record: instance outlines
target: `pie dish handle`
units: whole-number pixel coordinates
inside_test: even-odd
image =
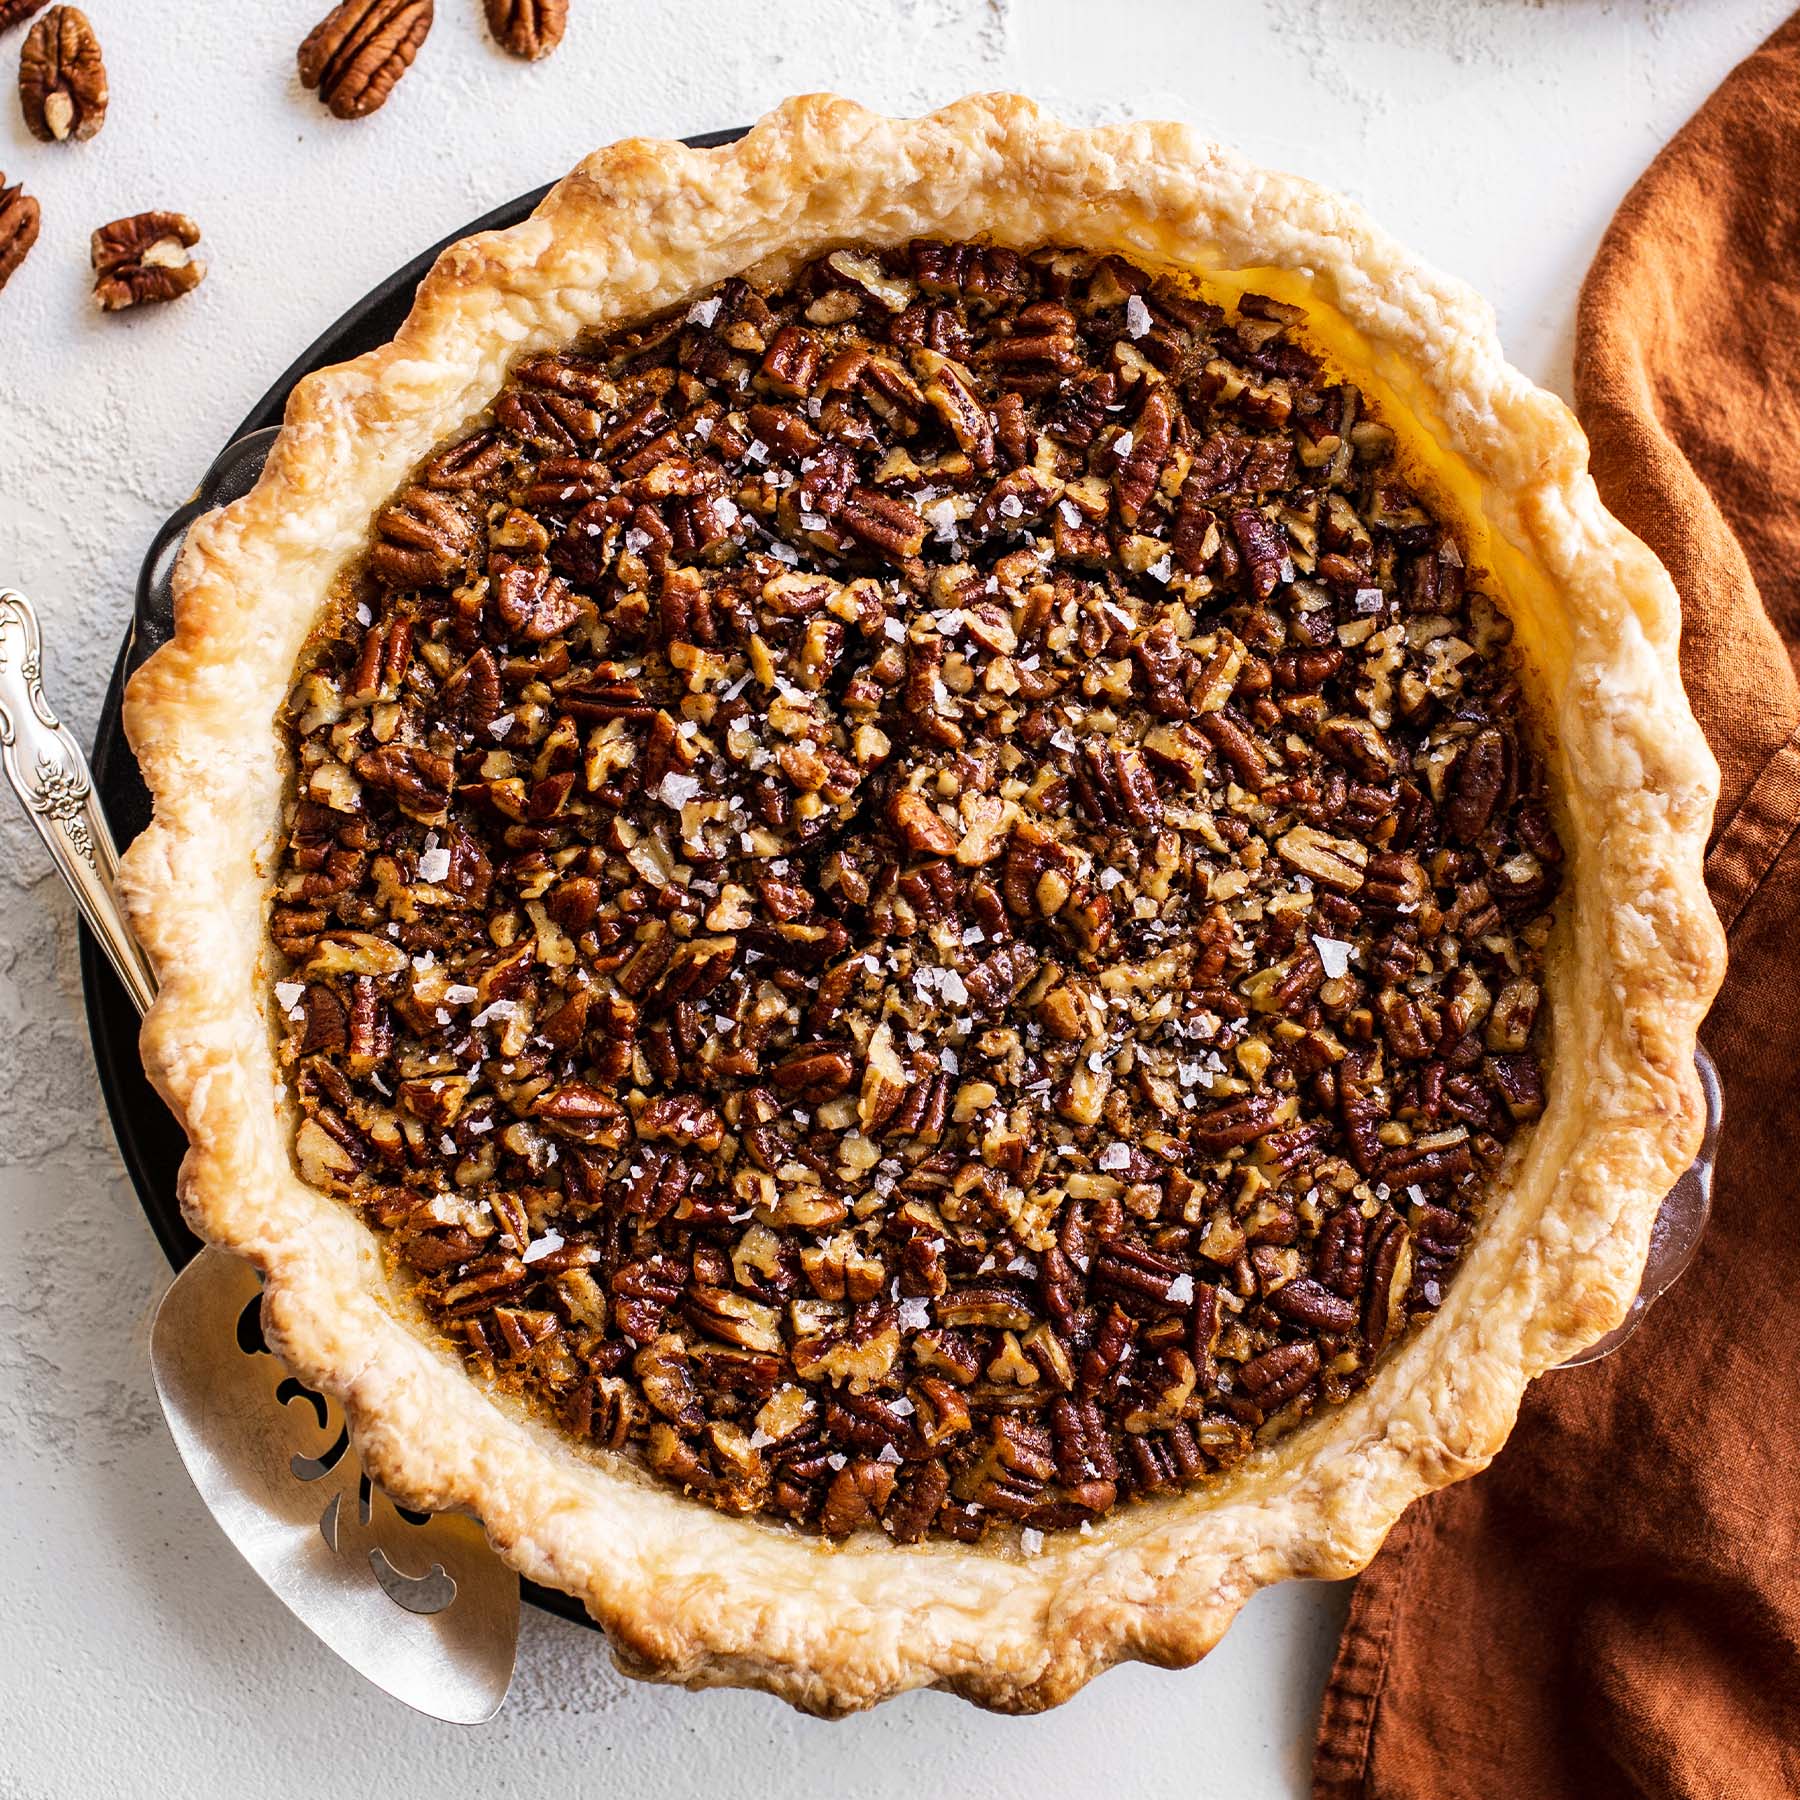
[[[1559,1367],[1575,1369],[1613,1354],[1639,1329],[1650,1307],[1679,1279],[1694,1258],[1710,1217],[1714,1175],[1722,1113],[1722,1086],[1716,1066],[1705,1048],[1697,1046],[1695,1059],[1704,1097],[1705,1125],[1701,1147],[1695,1159],[1666,1196],[1654,1222],[1641,1285],[1622,1323]]]
[[[133,628],[127,659],[127,672],[133,672],[175,634],[172,574],[190,526],[203,514],[243,497],[255,484],[281,427],[272,426],[240,436],[222,450],[202,478],[193,495],[161,524],[151,543],[140,570],[134,606]]]

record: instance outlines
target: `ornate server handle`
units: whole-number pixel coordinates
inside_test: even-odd
[[[59,722],[46,700],[42,685],[41,635],[37,618],[24,594],[0,588],[0,767],[30,816],[86,920],[140,1011],[147,1009],[156,995],[153,975],[126,922],[116,895],[117,851],[96,796],[86,759],[75,737]]]

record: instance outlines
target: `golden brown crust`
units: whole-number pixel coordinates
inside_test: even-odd
[[[634,140],[591,156],[518,228],[468,240],[443,254],[393,344],[301,384],[258,488],[195,526],[176,576],[177,636],[131,683],[126,725],[156,801],[156,821],[126,857],[129,904],[164,984],[143,1031],[146,1066],[190,1132],[182,1202],[195,1229],[264,1269],[270,1334],[296,1373],[342,1398],[369,1468],[409,1502],[473,1508],[520,1572],[582,1597],[630,1673],[692,1685],[758,1685],[816,1712],[841,1713],[928,1684],[1006,1711],[1048,1707],[1123,1658],[1182,1665],[1206,1653],[1253,1590],[1289,1576],[1344,1576],[1362,1568],[1412,1498],[1480,1469],[1505,1440],[1526,1382],[1614,1325],[1634,1292],[1658,1202],[1699,1142],[1694,1034],[1722,974],[1723,946],[1700,873],[1717,773],[1679,687],[1677,595],[1652,555],[1601,508],[1573,416],[1505,363],[1485,304],[1406,255],[1345,201],[1162,123],[1066,129],[1018,97],[989,95],[904,122],[825,96],[790,101],[722,152]],[[1553,1033],[1548,1106],[1435,1320],[1386,1359],[1365,1391],[1199,1492],[1123,1509],[1087,1536],[1052,1537],[1034,1560],[1011,1549],[824,1542],[711,1512],[493,1401],[387,1295],[369,1228],[294,1172],[266,1010],[265,889],[287,774],[274,721],[300,647],[377,508],[415,462],[484,407],[517,354],[665,306],[750,265],[791,265],[838,241],[902,242],[916,235],[1080,244],[1195,271],[1225,295],[1246,284],[1307,306],[1311,335],[1377,400],[1496,578],[1532,664],[1571,864],[1548,976]]]

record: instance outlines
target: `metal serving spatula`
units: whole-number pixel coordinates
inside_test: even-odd
[[[360,1469],[339,1407],[290,1376],[261,1338],[259,1278],[248,1263],[207,1247],[180,1272],[158,1307],[151,1336],[152,1370],[164,1414],[187,1471],[225,1535],[280,1599],[331,1649],[378,1687],[417,1710],[449,1722],[474,1724],[494,1716],[505,1699],[516,1657],[520,1583],[488,1545],[477,1521],[459,1514],[426,1515],[398,1508]],[[23,594],[0,589],[0,762],[94,934],[141,1012],[155,998],[154,978],[116,899],[117,852],[80,747],[43,696],[39,623]]]

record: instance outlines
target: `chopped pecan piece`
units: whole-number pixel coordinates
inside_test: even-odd
[[[375,517],[376,540],[369,553],[370,572],[383,583],[398,588],[448,585],[469,567],[481,544],[480,528],[461,503],[449,494],[420,486],[405,489]]]
[[[808,1104],[821,1104],[847,1091],[855,1081],[855,1067],[848,1052],[839,1047],[798,1051],[773,1068],[772,1078],[777,1088]]]
[[[630,1117],[619,1103],[595,1089],[580,1083],[568,1083],[547,1091],[532,1102],[531,1113],[554,1130],[585,1142],[616,1147],[629,1140]]]
[[[1320,1350],[1314,1341],[1305,1340],[1282,1344],[1260,1354],[1243,1365],[1240,1374],[1243,1387],[1261,1409],[1265,1417],[1278,1410],[1312,1383],[1321,1365]]]
[[[1452,838],[1461,843],[1474,843],[1486,829],[1502,793],[1506,778],[1506,746],[1499,732],[1487,728],[1470,741],[1457,760],[1453,795],[1445,811],[1445,823]]]
[[[396,743],[379,747],[359,757],[354,767],[365,783],[392,791],[398,804],[411,815],[428,820],[441,820],[447,813],[456,772],[450,759],[424,748]]]
[[[638,1119],[638,1134],[645,1139],[665,1139],[709,1152],[718,1148],[723,1138],[723,1124],[716,1110],[693,1097],[677,1095],[661,1097],[650,1102]]]
[[[1273,1095],[1246,1096],[1195,1116],[1190,1127],[1195,1145],[1208,1153],[1217,1153],[1255,1140],[1268,1134],[1275,1125],[1281,1107]]]
[[[915,365],[925,379],[924,396],[948,428],[960,448],[972,458],[979,470],[992,466],[995,450],[995,427],[968,371],[952,359],[928,350],[915,351]]]
[[[1275,848],[1282,859],[1298,872],[1323,885],[1343,893],[1354,893],[1363,886],[1369,859],[1368,848],[1359,842],[1302,825],[1292,827],[1278,842]]]
[[[833,1476],[819,1519],[819,1529],[828,1537],[842,1537],[858,1527],[873,1523],[887,1504],[897,1478],[895,1468],[878,1460],[859,1458],[849,1463]]]
[[[888,808],[894,826],[910,849],[922,855],[948,856],[956,854],[961,840],[958,834],[940,818],[935,809],[923,795],[910,789],[898,789],[893,794]]]
[[[1113,445],[1118,461],[1114,479],[1120,517],[1129,525],[1135,526],[1154,493],[1171,449],[1174,411],[1165,386],[1160,384],[1149,392],[1131,429],[1129,449],[1124,448],[1123,439]]]
[[[1355,1328],[1358,1316],[1357,1309],[1348,1301],[1317,1282],[1305,1278],[1285,1283],[1272,1294],[1269,1304],[1284,1318],[1295,1324],[1325,1333],[1340,1334]]]

